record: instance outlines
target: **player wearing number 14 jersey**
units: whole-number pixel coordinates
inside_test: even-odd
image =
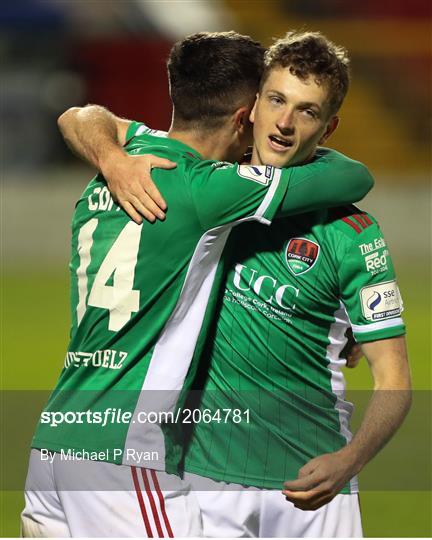
[[[205,334],[213,314],[223,272],[223,250],[234,226],[250,221],[269,225],[273,218],[360,199],[371,188],[372,181],[366,167],[334,151],[322,149],[308,165],[283,170],[272,167],[239,166],[203,158],[238,159],[245,149],[249,134],[247,121],[254,100],[248,85],[249,106],[237,108],[238,98],[231,88],[244,88],[245,81],[235,68],[236,84],[228,83],[225,73],[222,79],[235,103],[219,117],[221,108],[227,107],[226,94],[221,91],[222,99],[214,99],[216,122],[205,108],[191,121],[189,108],[178,118],[176,86],[170,85],[175,108],[174,125],[167,138],[142,126],[132,125],[126,150],[131,156],[148,152],[177,162],[176,170],[154,172],[154,179],[167,200],[170,209],[166,221],[152,226],[135,224],[110,198],[103,177],[98,176],[89,184],[77,205],[73,221],[71,273],[72,279],[72,326],[71,339],[60,379],[40,420],[32,447],[60,454],[90,452],[92,459],[120,465],[143,466],[164,471],[166,455],[173,464],[181,458],[181,446],[165,434],[160,422],[142,422],[144,414],[176,411],[183,391],[190,387]],[[233,42],[235,34],[191,37],[173,51],[184,55],[186,47],[195,48],[200,40],[210,40],[212,55],[219,40]],[[156,528],[162,521],[154,513],[155,504],[146,470],[141,472]],[[191,533],[187,516],[177,509],[178,527],[173,533],[183,537]],[[204,133],[214,145],[210,150],[206,138],[196,136],[196,122],[205,123]],[[250,62],[251,52],[240,49],[235,60],[240,64]],[[185,60],[186,80],[190,78],[191,63]],[[300,137],[293,145],[293,152],[303,148]],[[148,510],[137,490],[143,516]],[[102,472],[89,489],[97,491]],[[188,105],[197,107],[201,90]],[[217,61],[225,63],[226,51],[221,51]],[[209,94],[215,93],[213,72]],[[144,518],[148,537],[153,534]],[[205,94],[203,103],[208,106],[210,96]],[[210,119],[213,123],[212,132],[207,132]],[[233,70],[234,61],[228,63],[228,70]],[[246,48],[255,48],[246,39]],[[252,72],[246,69],[246,82]],[[135,489],[140,478],[134,477]],[[158,489],[152,473],[153,486]],[[176,69],[170,64],[171,75]],[[80,528],[74,534],[88,530]]]

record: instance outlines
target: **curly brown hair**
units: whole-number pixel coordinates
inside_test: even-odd
[[[327,84],[329,89],[330,105],[331,114],[336,114],[342,104],[348,90],[350,79],[349,67],[350,61],[346,49],[333,43],[319,32],[298,31],[294,30],[287,33],[285,37],[276,41],[267,51],[265,55],[265,67],[260,86],[261,89],[272,69],[279,67],[288,68],[292,74],[303,80],[311,76],[315,79],[318,84]]]

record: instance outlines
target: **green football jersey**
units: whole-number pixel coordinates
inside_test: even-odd
[[[348,167],[352,174],[354,197],[363,196],[373,184],[365,167],[335,152],[323,150],[316,161],[307,166],[281,170],[270,167],[252,167],[202,160],[196,150],[138,124],[133,124],[128,133],[127,153],[134,154],[152,153],[175,161],[178,168],[171,170],[154,169],[153,178],[170,206],[166,221],[153,224],[136,225],[114,202],[101,175],[92,180],[77,203],[72,225],[71,286],[71,306],[72,324],[70,342],[59,380],[40,419],[32,446],[60,452],[85,450],[92,453],[92,458],[117,463],[164,468],[166,452],[170,453],[174,462],[181,454],[181,449],[168,432],[170,417],[162,415],[176,411],[195,374],[200,349],[213,314],[222,279],[224,247],[234,226],[251,220],[269,225],[276,213],[283,215],[328,203],[329,191],[317,189],[322,174],[331,175],[337,185]],[[351,196],[347,187],[332,195],[335,203]]]
[[[226,247],[229,269],[223,301],[204,354],[206,370],[195,384],[195,388],[203,388],[199,408],[201,415],[194,428],[185,459],[185,470],[214,479],[272,489],[282,489],[283,481],[297,478],[298,470],[310,459],[342,448],[352,436],[348,427],[353,405],[345,400],[345,383],[341,369],[346,363],[340,354],[346,343],[345,331],[350,327],[359,343],[402,335],[405,329],[401,316],[402,304],[389,251],[378,224],[373,217],[352,206],[321,211],[276,221],[268,230],[251,224],[233,232]],[[343,492],[357,491],[357,483],[355,478]],[[227,418],[216,411],[232,411]]]

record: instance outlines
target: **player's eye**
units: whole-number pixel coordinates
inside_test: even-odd
[[[283,100],[278,96],[274,95],[270,95],[268,98],[271,104],[275,105],[279,105],[283,103]]]
[[[311,109],[304,109],[303,112],[305,115],[313,119],[316,119],[317,117],[317,115],[315,111]]]

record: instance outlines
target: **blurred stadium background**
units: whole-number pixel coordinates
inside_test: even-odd
[[[409,428],[402,428],[403,452],[390,462],[407,473],[408,483],[386,490],[366,489],[361,497],[366,536],[431,536],[430,434],[431,342],[430,100],[431,96],[430,71],[431,50],[430,1],[426,0],[284,0],[237,0],[155,1],[149,0],[65,2],[60,0],[3,0],[0,12],[2,70],[1,87],[1,149],[2,171],[1,212],[1,353],[2,423],[7,426],[2,438],[1,476],[16,472],[17,484],[3,484],[0,520],[4,536],[18,536],[22,502],[21,483],[26,466],[27,446],[42,400],[29,392],[52,389],[61,366],[68,335],[68,285],[69,225],[75,201],[93,173],[69,153],[57,132],[56,119],[67,107],[91,102],[105,105],[119,115],[140,120],[160,129],[169,128],[170,114],[164,59],[173,41],[197,30],[234,30],[249,34],[267,45],[293,27],[321,31],[336,42],[347,47],[352,55],[353,85],[341,112],[342,122],[331,142],[332,146],[367,164],[375,175],[377,186],[362,205],[379,217],[393,255],[405,304],[414,387],[423,404],[411,412]],[[371,387],[368,369],[364,364],[348,375],[350,389],[359,390]],[[410,469],[418,454],[419,448],[426,467]],[[371,464],[372,475],[380,474],[381,466]],[[389,463],[385,449],[379,463]]]

